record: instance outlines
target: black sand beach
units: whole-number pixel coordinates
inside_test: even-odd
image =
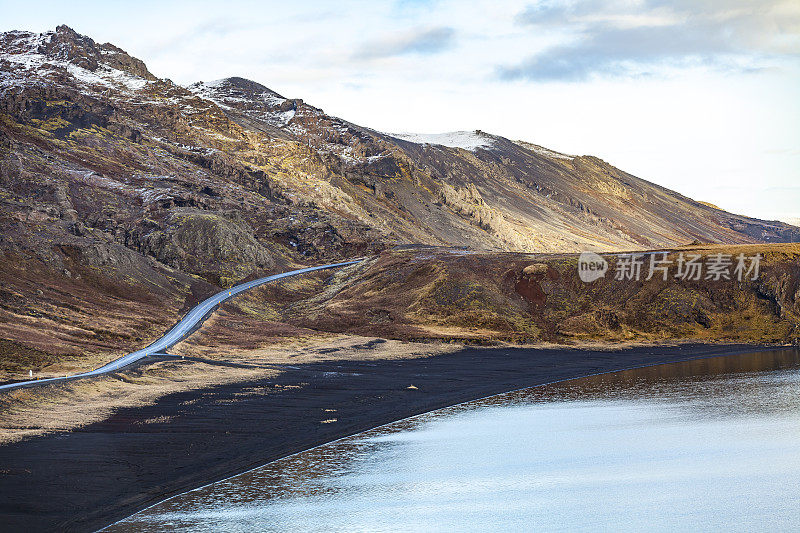
[[[304,449],[398,419],[480,397],[544,383],[634,367],[759,350],[763,348],[744,345],[685,345],[664,347],[637,347],[616,351],[504,348],[470,348],[454,353],[416,359],[345,361],[298,365],[273,378],[172,394],[149,406],[122,409],[106,420],[69,432],[48,435],[0,447],[0,528],[4,531],[96,530],[174,494],[220,479]],[[269,394],[241,395],[241,391],[269,387]]]

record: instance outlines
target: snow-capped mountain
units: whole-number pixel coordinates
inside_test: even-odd
[[[479,131],[436,134],[384,133],[329,115],[299,99],[285,97],[256,82],[237,77],[182,86],[153,75],[142,61],[111,44],[101,44],[62,25],[42,35],[18,30],[0,34],[0,160],[3,198],[0,210],[12,237],[1,242],[22,243],[35,254],[67,241],[78,247],[103,245],[110,255],[132,253],[190,273],[203,273],[218,283],[291,259],[342,257],[398,243],[453,245],[482,249],[559,252],[592,249],[615,250],[674,246],[696,241],[724,243],[799,240],[800,230],[789,225],[733,215],[695,201],[624,172],[594,157],[563,154],[537,145]]]

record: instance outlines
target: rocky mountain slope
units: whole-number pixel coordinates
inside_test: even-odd
[[[537,252],[603,251],[679,246],[693,241],[725,243],[791,242],[800,240],[798,227],[733,215],[632,176],[595,157],[560,154],[536,145],[476,131],[429,136],[382,133],[333,117],[299,99],[288,99],[253,81],[237,78],[181,86],[152,74],[143,62],[111,44],[101,44],[62,25],[42,35],[18,30],[0,34],[0,252],[0,331],[6,353],[104,353],[142,344],[199,297],[213,289],[295,264],[324,261],[372,253],[402,243],[456,246],[483,250]]]

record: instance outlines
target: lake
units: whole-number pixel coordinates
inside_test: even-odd
[[[800,531],[800,349],[785,349],[675,363],[600,375],[507,393],[416,416],[296,454],[234,477],[173,497],[109,527],[107,531],[244,531],[563,531],[585,530]]]

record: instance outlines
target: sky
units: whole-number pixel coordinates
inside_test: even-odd
[[[800,216],[800,4],[797,0],[624,0],[539,1],[535,0],[453,1],[445,0],[351,1],[185,1],[25,2],[0,0],[0,30],[47,31],[62,23],[101,42],[111,42],[145,61],[153,74],[184,84],[238,75],[257,81],[289,98],[301,98],[335,116],[386,132],[435,133],[475,129],[539,144],[564,153],[597,156],[630,173],[730,211],[762,218],[788,220]]]

